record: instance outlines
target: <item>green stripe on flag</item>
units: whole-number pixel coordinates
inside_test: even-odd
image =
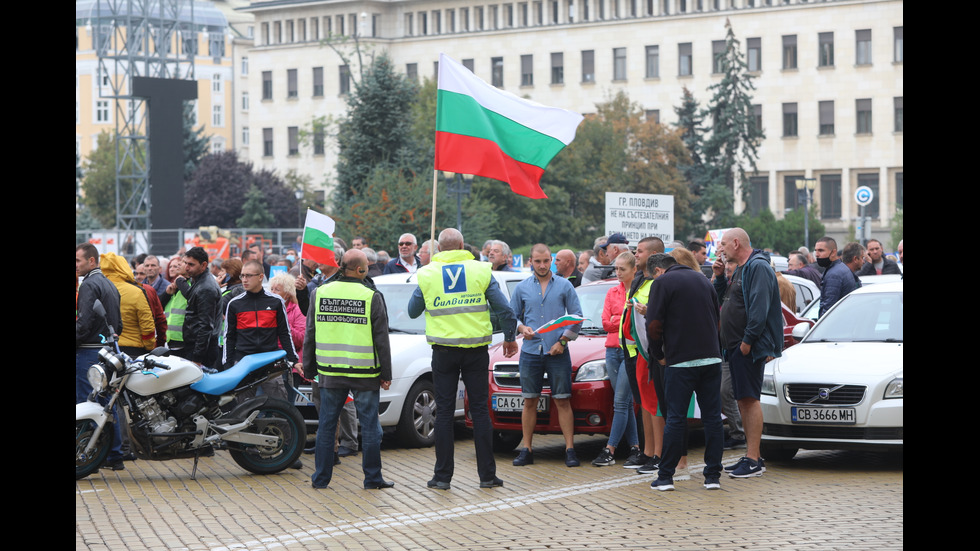
[[[303,245],[307,244],[326,249],[334,250],[334,240],[332,237],[317,229],[312,227],[306,227],[304,234]]]

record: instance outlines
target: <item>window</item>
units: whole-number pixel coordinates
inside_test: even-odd
[[[514,15],[513,4],[506,4],[504,7],[504,17],[503,28],[510,28],[514,26]]]
[[[871,32],[870,28],[865,30],[856,30],[856,65],[872,65],[871,36]]]
[[[726,42],[723,40],[712,41],[712,74],[720,74],[724,72]]]
[[[346,36],[345,29],[345,20],[343,15],[338,15],[335,17],[336,23],[335,25],[338,36]]]
[[[897,208],[903,208],[904,202],[904,172],[897,172],[895,175],[895,185],[896,189],[895,194],[895,204]]]
[[[286,23],[285,31],[286,29],[286,42],[291,43],[295,41],[294,28],[294,24],[292,20],[288,20]]]
[[[560,52],[551,54],[551,84],[563,84],[564,80],[563,71],[563,53]]]
[[[491,75],[492,85],[499,88],[503,87],[503,57],[495,57],[491,59]]]
[[[903,116],[903,97],[894,97],[894,132],[903,132],[904,125]]]
[[[783,111],[783,137],[797,137],[798,135],[797,103],[785,103],[782,105]]]
[[[339,68],[339,94],[344,95],[348,94],[350,90],[350,73],[348,65],[341,65]]]
[[[525,2],[519,5],[519,22],[522,27],[527,27],[530,23],[529,4]]]
[[[216,73],[212,77],[212,91],[220,94],[223,90],[223,85],[222,78],[221,74]]]
[[[298,155],[299,151],[299,142],[298,127],[293,126],[287,128],[288,142],[288,155],[293,156]]]
[[[414,13],[405,13],[405,36],[413,36],[413,19]]]
[[[568,23],[574,23],[575,19],[575,9],[574,0],[568,0],[567,8],[568,14]]]
[[[356,14],[348,14],[348,31],[351,36],[362,36],[362,32],[359,32]]]
[[[785,70],[790,70],[797,69],[797,35],[784,35],[782,38],[782,68]]]
[[[559,2],[555,1],[550,2],[551,6],[551,24],[558,24],[559,20]]]
[[[110,122],[110,113],[109,104],[108,100],[97,100],[95,110],[96,116],[95,118],[96,122],[105,123]]]
[[[589,4],[589,0],[583,0],[582,5],[582,21],[587,21],[590,19]]]
[[[287,69],[287,98],[298,98],[298,92],[297,69]]]
[[[659,78],[659,46],[646,46],[646,78]]]
[[[895,27],[894,30],[893,59],[895,63],[903,63],[904,59],[904,50],[903,27]]]
[[[450,33],[456,33],[456,17],[455,19],[456,12],[451,9],[446,9],[447,27],[447,31]]]
[[[627,80],[626,49],[627,48],[613,48],[613,80],[618,81],[623,81]]]
[[[819,135],[834,135],[834,101],[818,101],[819,115]]]
[[[263,128],[263,156],[267,157],[271,157],[273,154],[273,129],[269,128]]]
[[[818,66],[823,67],[834,67],[834,32],[827,32],[818,34]]]
[[[224,151],[224,142],[219,138],[217,138],[212,141],[210,145],[212,154],[218,154]]]
[[[242,76],[248,75],[249,64],[248,57],[244,55],[241,59],[241,71],[240,71]]]
[[[801,175],[788,175],[784,177],[784,207],[787,212],[803,207],[805,199],[804,190],[799,190],[795,187],[797,181],[805,177]]]
[[[842,188],[840,175],[827,174],[820,176],[820,217],[823,219],[836,219],[838,220],[842,218],[842,200],[841,196]]]
[[[749,178],[749,200],[747,206],[750,214],[754,216],[769,208],[769,188],[767,176],[757,176]]]
[[[484,30],[485,28],[484,8],[482,6],[474,7],[474,13],[476,20],[474,24],[476,30]]]
[[[644,111],[645,118],[647,121],[652,122],[659,124],[660,122],[660,109],[649,109]]]
[[[322,97],[324,94],[323,69],[322,67],[313,67],[313,86],[312,93],[313,97]]]
[[[310,33],[312,41],[320,41],[319,26],[319,18],[315,17],[310,20]]]
[[[241,98],[241,109],[244,113],[249,111],[249,94],[247,91],[243,91]]]
[[[224,127],[223,110],[223,106],[219,104],[214,104],[216,105],[212,105],[212,126],[217,127]]]
[[[262,74],[262,100],[271,100],[273,95],[272,86],[272,75],[271,71],[264,71]]]
[[[243,146],[248,146],[250,141],[250,134],[248,126],[242,127],[242,133],[241,140]]]
[[[872,134],[872,99],[858,99],[856,102],[856,120],[857,124],[856,131],[859,134]]]
[[[406,66],[406,79],[413,81],[418,82],[418,63],[407,63]]]
[[[209,55],[217,61],[224,56],[225,50],[225,42],[223,33],[219,32],[209,33]]]
[[[751,106],[752,110],[753,121],[755,128],[761,131],[763,127],[762,124],[762,104],[755,104]]]
[[[306,23],[306,19],[298,19],[298,41],[303,42],[307,41]]]
[[[595,83],[594,54],[594,50],[582,51],[582,83]]]
[[[678,51],[679,61],[678,65],[679,67],[678,72],[679,76],[689,76],[693,74],[692,69],[692,43],[680,43],[678,46]]]
[[[274,43],[279,44],[283,43],[282,21],[277,21],[273,23]]]
[[[498,29],[499,13],[499,7],[496,5],[491,5],[489,11],[489,17],[490,29],[494,30]]]
[[[469,25],[469,8],[464,7],[459,9],[460,26],[460,30],[465,32],[470,30]]]
[[[433,34],[442,34],[442,29],[441,25],[442,21],[441,12],[440,10],[433,10],[432,13],[432,22]]]
[[[470,58],[468,59],[463,59],[462,62],[463,66],[470,70],[472,72],[474,72],[474,59]]]
[[[521,55],[521,86],[533,86],[533,55]]]
[[[314,125],[312,141],[313,145],[313,151],[314,155],[324,155],[325,149],[325,127],[321,124]]]
[[[858,187],[865,186],[869,187],[873,193],[873,197],[872,202],[865,207],[865,214],[870,218],[880,218],[880,210],[879,175],[876,173],[869,173],[867,174],[858,174]]]
[[[747,63],[748,71],[755,72],[761,71],[761,38],[747,38]]]
[[[428,35],[428,26],[427,13],[423,12],[419,12],[418,15],[419,35]]]

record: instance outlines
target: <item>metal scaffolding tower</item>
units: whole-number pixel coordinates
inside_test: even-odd
[[[119,229],[150,229],[150,202],[147,105],[145,99],[133,95],[133,77],[194,80],[194,59],[198,49],[193,0],[97,0],[97,35],[99,97],[115,100],[116,148],[115,157],[116,179],[116,224]]]

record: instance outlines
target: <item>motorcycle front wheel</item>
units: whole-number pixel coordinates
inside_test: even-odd
[[[258,409],[259,414],[247,431],[267,435],[279,436],[279,444],[275,446],[249,446],[237,444],[230,452],[234,461],[244,469],[257,474],[271,474],[279,472],[287,468],[300,458],[306,442],[305,420],[294,406],[278,399],[270,399]]]
[[[111,425],[107,424],[99,436],[98,441],[89,454],[85,454],[84,451],[91,439],[97,427],[96,423],[90,419],[76,420],[76,481],[96,472],[105,461],[111,447],[112,437]]]

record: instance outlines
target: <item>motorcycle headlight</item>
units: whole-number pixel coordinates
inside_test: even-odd
[[[106,386],[108,381],[104,369],[99,365],[92,365],[89,369],[87,375],[88,381],[95,392],[99,392]]]
[[[766,363],[761,389],[761,393],[767,395],[775,396],[776,392],[774,378],[774,368],[776,360]]]
[[[103,348],[99,350],[99,358],[107,365],[113,368],[115,371],[120,372],[124,370],[124,363],[120,357],[112,352],[107,348]]]
[[[607,379],[606,367],[604,358],[584,363],[577,371],[575,378],[575,381],[580,382],[586,382],[599,381]]]
[[[904,376],[893,379],[889,384],[888,384],[884,392],[884,399],[903,399],[903,382]]]

